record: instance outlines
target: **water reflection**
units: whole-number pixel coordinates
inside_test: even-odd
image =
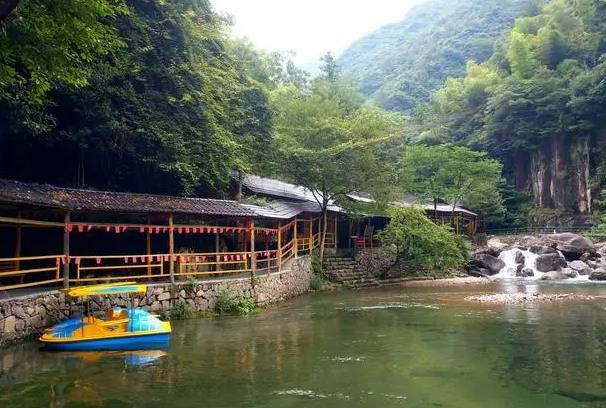
[[[3,408],[22,406],[189,406],[199,403],[214,407],[401,407],[484,407],[557,408],[606,406],[603,388],[606,379],[606,317],[603,304],[560,304],[489,306],[471,304],[462,300],[474,289],[422,290],[394,290],[333,293],[305,297],[262,311],[260,315],[174,322],[170,350],[132,352],[40,353],[35,346],[22,346],[0,352],[0,404]],[[537,284],[529,287],[511,286],[507,289],[534,293],[559,289]]]

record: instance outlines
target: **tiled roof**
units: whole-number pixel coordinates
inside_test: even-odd
[[[235,201],[195,198],[188,198],[171,196],[89,190],[56,187],[51,185],[26,183],[10,180],[0,179],[0,202],[31,205],[75,211],[92,212],[156,213],[171,213],[246,217],[253,217],[258,216],[255,212]]]
[[[261,217],[265,218],[282,219],[290,219],[304,212],[319,213],[321,209],[317,203],[307,202],[290,202],[278,200],[262,204],[264,205],[244,204],[243,205],[256,213]]]
[[[242,179],[242,185],[254,194],[293,201],[308,202],[314,205],[303,211],[320,212],[319,206],[313,193],[307,188],[278,180],[252,175],[245,175]],[[329,211],[338,212],[345,212],[342,208],[330,201],[328,208]]]

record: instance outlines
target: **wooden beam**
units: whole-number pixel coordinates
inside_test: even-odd
[[[251,276],[253,277],[255,276],[256,266],[255,240],[255,225],[254,220],[250,220],[250,244],[251,258],[250,256],[251,262]]]
[[[313,247],[313,218],[314,217],[310,216],[311,217],[309,221],[309,254],[311,255]]]
[[[14,257],[18,259],[15,263],[15,270],[18,271],[20,270],[20,262],[19,258],[21,257],[22,241],[22,228],[20,223],[16,228],[15,235],[15,246]],[[18,211],[17,218],[21,218],[21,213],[19,212]],[[23,283],[23,277],[21,277],[21,282],[19,283]]]
[[[281,253],[282,245],[282,223],[280,220],[278,223],[277,245],[277,249],[278,267],[278,271],[281,271],[282,257]]]
[[[63,228],[65,224],[63,223],[57,222],[43,221],[27,219],[23,218],[5,217],[0,217],[0,223],[11,224],[15,224],[25,226],[31,226],[54,227],[59,227]]]
[[[64,287],[69,288],[70,263],[69,261],[70,251],[70,234],[67,229],[64,229],[63,240],[63,253],[65,257],[66,262],[63,266],[63,273]],[[67,225],[70,223],[70,219],[71,215],[69,211],[65,213],[64,220],[64,224]]]
[[[152,239],[150,232],[148,227],[146,234],[146,254],[148,255],[147,259],[147,263],[148,265],[147,270],[148,276],[152,276],[151,258],[148,256],[151,255]],[[148,216],[148,226],[151,226],[151,217]]]
[[[298,227],[298,220],[296,217],[293,226],[293,247],[294,257],[297,258],[298,256],[298,241],[297,237]]]
[[[169,217],[169,272],[171,284],[175,282],[175,277],[174,272],[175,274],[174,251],[174,221],[173,214],[170,214]]]
[[[334,248],[336,249],[338,246],[338,218],[337,214],[334,214]]]
[[[218,254],[219,254],[220,250],[220,237],[219,233],[215,233],[215,253]],[[216,265],[216,271],[220,271],[221,270],[220,265],[218,262]]]

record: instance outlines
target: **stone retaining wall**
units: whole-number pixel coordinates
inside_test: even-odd
[[[366,248],[358,251],[355,256],[356,268],[360,273],[368,273],[379,280],[401,278],[418,274],[420,268],[410,264],[405,260],[398,257],[397,248],[391,244],[387,246],[372,248]]]
[[[168,312],[174,307],[181,304],[187,304],[191,309],[199,312],[213,309],[219,294],[225,290],[261,305],[273,303],[305,293],[309,290],[310,279],[313,273],[309,256],[291,260],[283,271],[256,277],[254,281],[249,278],[217,280],[189,284],[181,282],[173,285],[167,283],[149,284],[147,293],[130,297],[130,301],[135,305],[154,312]],[[81,314],[82,305],[74,303],[65,293],[57,290],[0,301],[0,344],[27,338],[68,317]],[[128,306],[129,296],[114,295],[101,298],[93,298],[92,306],[93,310],[107,310],[116,306]]]

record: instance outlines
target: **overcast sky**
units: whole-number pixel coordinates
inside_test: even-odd
[[[269,50],[290,51],[296,52],[295,61],[300,64],[316,59],[328,51],[338,54],[353,42],[368,33],[388,23],[399,21],[413,5],[420,3],[424,0],[215,0],[211,0],[217,10],[232,16],[234,21],[233,33],[239,37],[248,37],[257,47]]]

